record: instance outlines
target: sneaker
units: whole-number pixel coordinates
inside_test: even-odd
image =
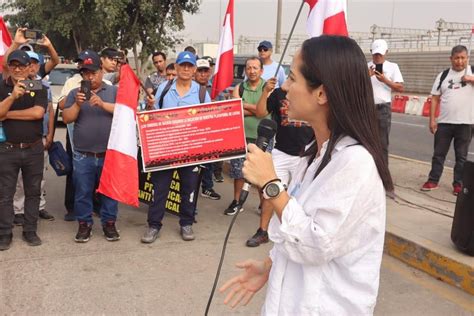
[[[30,246],[38,246],[42,244],[42,242],[41,240],[35,231],[26,231],[28,232],[23,232],[22,236],[24,241]]]
[[[4,251],[9,249],[11,245],[12,241],[13,234],[11,232],[10,234],[2,235],[0,235],[0,251]]]
[[[75,241],[79,243],[85,243],[89,241],[91,234],[92,236],[91,230],[92,232],[92,225],[87,223],[88,222],[79,222],[79,228],[77,233],[75,237]]]
[[[458,183],[454,183],[456,184],[453,184],[453,195],[457,196],[458,194],[462,192],[462,185]]]
[[[222,197],[212,189],[206,189],[201,192],[201,196],[207,198],[214,200],[218,200]]]
[[[224,179],[221,173],[217,173],[219,174],[214,174],[214,181],[218,183],[220,183],[224,182]]]
[[[105,225],[103,225],[103,232],[106,239],[106,240],[111,241],[116,241],[120,240],[120,236],[117,229],[116,230],[115,221],[109,220],[111,221],[107,221]]]
[[[67,212],[64,216],[64,221],[75,221],[76,219],[73,211],[67,211]]]
[[[145,232],[141,239],[141,242],[144,243],[153,243],[158,237],[159,233],[159,229],[158,229],[154,227],[148,227]]]
[[[23,226],[24,224],[24,214],[16,214],[14,215],[14,219],[13,221],[14,225],[19,226]]]
[[[426,181],[428,182],[424,183],[420,190],[423,191],[430,191],[438,189],[439,187],[437,183],[430,181]]]
[[[238,204],[237,200],[233,200],[229,206],[224,212],[225,215],[227,215],[231,216],[237,213],[237,211],[241,212],[243,211],[243,207]]]
[[[249,239],[248,239],[246,243],[247,247],[257,247],[261,244],[263,243],[267,243],[269,240],[267,231],[265,231],[260,228],[259,228],[255,234]]]
[[[186,226],[181,226],[180,232],[183,240],[188,241],[194,240],[195,238],[191,224]]]
[[[53,216],[47,212],[47,211],[43,209],[44,210],[39,210],[39,218],[50,221],[54,221],[55,220],[54,216]]]

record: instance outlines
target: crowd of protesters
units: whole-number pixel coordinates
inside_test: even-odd
[[[5,138],[0,144],[0,250],[9,250],[13,236],[13,225],[23,226],[23,238],[28,245],[37,246],[42,242],[36,231],[38,219],[54,220],[54,216],[46,211],[44,173],[48,166],[47,155],[54,138],[55,124],[51,93],[46,78],[59,62],[59,57],[53,45],[45,35],[35,44],[45,48],[51,58],[46,62],[24,36],[25,28],[19,28],[10,47],[5,54],[0,89],[0,119]],[[125,52],[107,46],[99,52],[87,49],[79,53],[75,61],[79,72],[66,81],[59,97],[58,106],[63,112],[63,121],[67,124],[66,147],[74,169],[67,177],[64,200],[65,210],[64,221],[78,221],[78,228],[74,241],[83,243],[90,240],[94,213],[99,216],[106,241],[116,241],[121,238],[116,225],[118,213],[118,202],[106,196],[96,193],[104,161],[114,111],[120,67],[127,61]],[[246,143],[255,143],[259,121],[267,117],[276,121],[278,126],[276,137],[270,149],[277,174],[286,186],[290,182],[301,153],[314,138],[312,129],[306,122],[289,120],[286,93],[281,88],[285,79],[284,71],[272,59],[273,45],[267,40],[258,45],[258,56],[248,58],[245,64],[245,80],[233,88],[232,98],[242,98]],[[437,125],[434,113],[430,120],[430,129],[435,135],[435,150],[432,169],[428,182],[423,185],[422,190],[436,190],[449,143],[454,139],[456,160],[453,194],[459,193],[462,185],[460,176],[472,135],[473,119],[474,77],[468,63],[467,49],[463,46],[457,46],[452,49],[451,60],[452,66],[446,75],[439,74],[433,87],[434,101],[441,104],[441,116]],[[178,54],[175,63],[168,63],[166,53],[154,52],[150,58],[156,70],[144,80],[144,89],[146,109],[162,109],[211,102],[210,96],[214,59],[208,56],[198,57],[194,48],[188,47]],[[151,179],[155,187],[168,188],[173,179],[173,172],[178,171],[180,180],[181,207],[179,214],[180,233],[184,241],[196,239],[192,228],[196,213],[196,191],[200,189],[202,197],[218,201],[222,196],[214,190],[214,182],[224,182],[221,162],[152,173]],[[368,65],[368,73],[371,78],[375,103],[379,116],[378,124],[387,166],[392,91],[403,92],[403,79],[399,66],[384,59],[389,49],[384,40],[375,40],[371,50],[373,59]],[[149,206],[147,226],[141,239],[142,243],[152,243],[158,238],[164,216],[167,190],[154,190],[154,202]],[[244,210],[237,202],[244,183],[242,169],[245,158],[230,160],[230,176],[233,180],[234,192],[231,203],[223,212],[228,216]],[[265,196],[260,194],[261,219],[256,233],[246,243],[253,248],[269,241],[267,230],[273,211]],[[83,90],[81,84],[88,81],[90,91]],[[39,80],[42,84],[38,87],[26,86]]]

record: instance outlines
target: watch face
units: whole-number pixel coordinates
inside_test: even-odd
[[[280,193],[280,189],[277,183],[271,183],[267,185],[266,190],[265,190],[267,195],[270,197],[275,197],[279,195]]]

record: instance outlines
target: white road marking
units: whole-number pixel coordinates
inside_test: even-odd
[[[403,125],[418,127],[423,128],[428,128],[428,126],[427,125],[417,124],[403,122],[395,121],[392,120],[392,123]]]

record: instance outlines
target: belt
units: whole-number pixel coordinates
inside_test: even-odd
[[[39,143],[42,143],[42,139],[38,139],[37,141],[30,143],[17,143],[5,142],[5,144],[11,147],[23,149],[31,148],[33,146]]]
[[[76,151],[79,153],[84,155],[88,157],[100,158],[104,158],[105,156],[105,152],[96,153],[92,152]]]

